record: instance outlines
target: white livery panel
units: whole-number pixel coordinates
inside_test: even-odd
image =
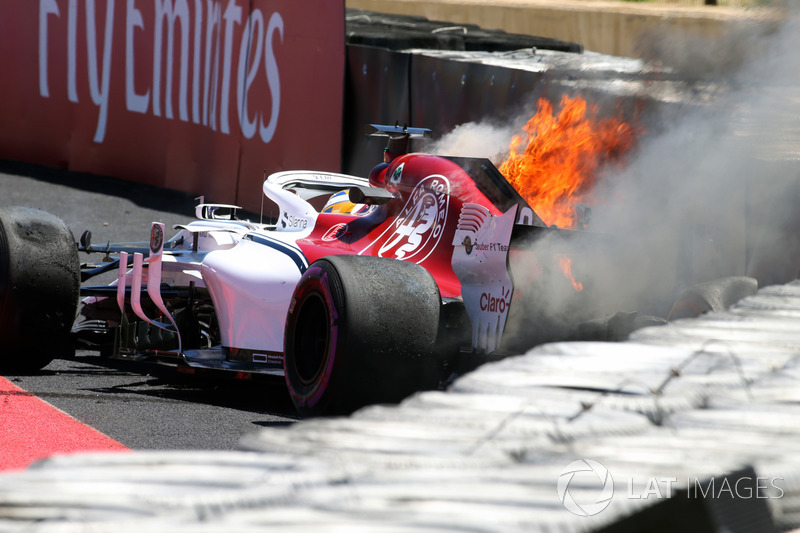
[[[201,272],[214,304],[218,317],[222,346],[260,351],[283,352],[284,321],[294,289],[307,265],[301,252],[290,243],[285,243],[261,234],[250,234],[234,247],[223,252],[209,252],[201,265]]]

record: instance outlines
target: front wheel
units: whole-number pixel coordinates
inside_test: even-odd
[[[413,392],[437,386],[439,381],[438,363],[434,355],[436,345],[441,300],[436,282],[424,268],[412,263],[366,256],[331,256],[314,262],[300,279],[291,302],[286,324],[284,369],[287,386],[294,403],[303,416],[347,414],[363,406],[375,403],[397,402]]]
[[[70,333],[78,306],[80,285],[80,267],[77,248],[71,231],[59,218],[40,210],[22,207],[0,207],[0,371],[7,373],[30,372],[43,368],[58,354],[70,353],[71,346]]]

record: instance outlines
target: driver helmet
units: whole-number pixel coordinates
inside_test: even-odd
[[[358,204],[354,203],[349,200],[349,188],[335,193],[329,198],[321,212],[331,214],[365,215],[371,212],[375,206],[371,206],[364,204]]]

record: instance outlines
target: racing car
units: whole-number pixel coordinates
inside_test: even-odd
[[[383,160],[367,177],[304,170],[273,173],[263,183],[263,195],[278,206],[277,220],[255,222],[242,218],[242,209],[236,205],[199,203],[193,221],[175,227],[176,233],[167,239],[165,224],[153,222],[148,243],[94,245],[88,230],[77,242],[62,220],[41,211],[19,207],[0,209],[0,369],[28,372],[45,367],[53,358],[76,347],[96,350],[108,357],[165,361],[196,369],[283,376],[295,407],[305,416],[347,413],[371,403],[396,402],[414,391],[437,387],[453,372],[513,352],[535,327],[533,322],[510,335],[506,326],[511,313],[524,318],[537,303],[529,279],[547,275],[549,259],[538,257],[534,274],[521,244],[547,232],[567,232],[546,225],[488,159],[408,153],[409,139],[430,136],[430,129],[374,125],[372,134],[389,138]],[[103,254],[104,261],[80,263],[79,253]],[[100,286],[89,281],[107,272],[116,279]],[[555,275],[546,282],[568,283],[566,277]]]

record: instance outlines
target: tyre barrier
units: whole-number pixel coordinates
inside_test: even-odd
[[[38,463],[25,472],[6,474],[0,490],[0,530],[37,521],[44,517],[53,522],[79,520],[89,522],[101,521],[110,516],[122,522],[129,520],[145,520],[168,516],[177,521],[204,521],[238,508],[242,509],[280,504],[291,499],[292,493],[300,487],[340,482],[347,477],[344,473],[315,459],[285,455],[238,452],[160,452],[149,451],[132,454],[101,454],[57,457]]]
[[[731,524],[754,519],[758,524],[749,523],[729,527],[733,531],[782,531],[797,527],[785,518],[793,497],[796,467],[792,467],[791,458],[798,452],[798,446],[792,443],[772,448],[768,446],[769,438],[757,434],[746,436],[737,434],[733,440],[729,430],[699,425],[697,428],[656,428],[651,432],[626,438],[623,442],[617,439],[586,440],[578,443],[573,452],[578,455],[593,458],[613,472],[615,481],[623,480],[618,492],[635,501],[656,499],[660,502],[655,507],[662,506],[665,499],[708,498],[711,505],[723,505],[726,498],[748,508],[745,513],[748,517],[737,516],[730,508],[726,509],[724,517]],[[698,531],[719,531],[719,529],[694,523],[691,527]],[[718,472],[734,473],[725,482]],[[651,508],[639,512],[639,519],[643,520]],[[682,528],[667,528],[666,530],[682,530]]]
[[[413,517],[416,522],[434,524],[443,528],[454,526],[456,530],[501,531],[543,530],[547,525],[557,531],[579,531],[577,527],[565,524],[562,508],[544,483],[513,483],[499,478],[491,479],[478,475],[439,479],[434,471],[427,471],[428,475],[411,478],[397,476],[365,481],[351,487],[327,487],[311,491],[308,498],[318,507],[360,516],[367,516],[379,522],[396,523]],[[534,472],[530,471],[531,479],[536,480]]]
[[[758,291],[756,295],[746,298],[737,303],[735,307],[736,312],[758,311],[760,316],[770,316],[770,311],[778,315],[792,318],[796,318],[800,312],[800,281],[794,281],[785,285],[775,285],[766,287]]]
[[[749,459],[763,479],[775,480],[764,487],[774,521],[779,530],[783,531],[800,528],[800,469],[795,458],[800,450],[800,430],[797,426],[800,407],[797,403],[776,405],[772,403],[745,404],[725,398],[712,404],[710,410],[679,413],[670,418],[669,424],[680,432],[690,429],[697,435],[712,436],[730,441],[733,434],[736,440],[746,442],[751,451]],[[731,450],[724,450],[730,455]]]
[[[542,345],[523,355],[488,364],[454,380],[447,390],[416,393],[395,406],[369,406],[347,417],[304,420],[285,428],[268,428],[243,438],[238,452],[144,452],[114,455],[78,455],[44,460],[25,471],[0,475],[0,530],[37,532],[102,530],[195,531],[317,530],[380,531],[631,531],[631,524],[690,531],[774,531],[800,527],[800,468],[795,459],[800,453],[800,348],[800,283],[769,287],[725,310],[639,330],[625,343],[570,342]],[[746,488],[749,492],[720,495],[710,489],[724,486]],[[613,491],[608,501],[597,498]]]
[[[523,358],[511,358],[466,376],[456,382],[451,389],[456,392],[503,394],[524,396],[542,409],[541,401],[556,402],[562,406],[571,405],[574,410],[602,407],[644,414],[653,424],[660,424],[664,416],[672,412],[703,407],[708,399],[723,390],[740,387],[753,377],[767,370],[759,367],[742,369],[738,363],[725,354],[694,353],[684,350],[632,343],[618,345],[605,343],[562,343],[546,345],[533,349]]]

